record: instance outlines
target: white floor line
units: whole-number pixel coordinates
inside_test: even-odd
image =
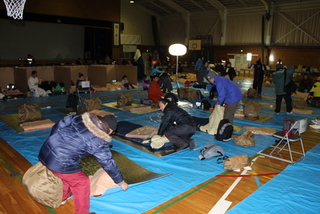
[[[228,195],[232,192],[235,187],[240,181],[242,178],[243,177],[238,177],[234,182],[224,194],[219,200],[208,213],[209,214],[224,214],[228,209],[231,206],[232,202],[225,200]],[[241,175],[245,175],[246,174],[248,170],[244,169],[241,174]],[[252,160],[252,162],[256,160],[259,156],[258,156]]]

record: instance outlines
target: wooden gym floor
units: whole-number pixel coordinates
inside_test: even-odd
[[[254,177],[243,177],[235,187],[231,190],[229,189],[238,177],[232,177],[240,174],[232,171],[226,171],[199,185],[194,187],[188,191],[144,213],[146,214],[157,213],[167,214],[176,213],[190,213],[197,214],[208,213],[215,204],[222,198],[232,202],[230,209],[259,188]],[[24,190],[21,182],[23,174],[31,165],[30,163],[2,139],[0,137],[0,169],[1,173],[0,180],[0,193],[1,197],[0,202],[0,214],[13,214],[17,213],[21,214],[26,213],[44,214],[45,213],[70,214],[74,213],[73,204],[73,199],[69,200],[66,204],[56,209],[47,208],[33,200]],[[254,172],[247,171],[247,174],[268,174],[259,176],[260,184],[263,185],[272,179],[278,173],[285,169],[288,163],[267,157],[255,155],[252,157],[253,163],[252,168]],[[320,140],[320,133],[309,129],[302,134],[306,152],[315,146]],[[286,158],[289,156],[283,151],[280,156]],[[293,143],[291,148],[295,149],[298,143]]]

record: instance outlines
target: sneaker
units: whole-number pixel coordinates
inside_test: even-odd
[[[72,198],[72,196],[71,194],[68,198],[61,202],[61,206],[62,205],[66,204],[67,201]]]
[[[287,112],[287,114],[293,114],[292,110],[291,112]]]
[[[279,115],[279,113],[274,113],[277,115]]]
[[[180,145],[181,146],[177,148],[176,151],[180,151],[185,149],[189,147],[188,143],[183,143]]]

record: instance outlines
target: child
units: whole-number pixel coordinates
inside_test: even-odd
[[[130,86],[133,90],[134,88],[134,86],[128,81],[127,76],[128,75],[124,75],[122,78],[122,84],[125,88],[130,89]]]
[[[57,85],[54,89],[54,93],[57,94],[66,94],[66,90],[64,86],[64,83],[61,83],[57,84]]]
[[[148,75],[144,74],[142,80],[142,84],[143,90],[148,90],[149,86],[150,86],[150,81],[147,76]]]

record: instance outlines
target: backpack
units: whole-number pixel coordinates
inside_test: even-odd
[[[67,110],[68,110],[72,112],[76,111],[77,109],[79,99],[77,95],[73,93],[69,94],[67,99],[66,106]]]
[[[243,112],[245,117],[254,118],[258,118],[259,116],[260,111],[260,107],[258,103],[254,101],[250,100],[244,104],[243,108]]]
[[[197,157],[201,160],[207,159],[212,157],[223,156],[225,155],[225,153],[222,147],[216,144],[206,144],[208,145],[204,145],[202,150],[200,150],[200,155]]]
[[[20,120],[21,123],[34,121],[41,120],[42,118],[41,110],[40,109],[39,105],[35,104],[24,104],[18,108],[18,113]]]
[[[210,103],[207,99],[203,99],[205,100],[202,100],[201,105],[201,109],[205,110],[209,110],[211,108],[211,104]]]
[[[282,132],[283,134],[287,134],[288,133],[288,135],[292,135],[293,134],[292,131],[290,133],[287,132],[291,129],[292,125],[296,122],[295,121],[294,119],[286,118],[285,117],[283,124],[283,128]]]
[[[219,123],[217,133],[215,136],[217,140],[222,141],[227,141],[231,139],[233,132],[233,126],[228,119],[222,119]]]

